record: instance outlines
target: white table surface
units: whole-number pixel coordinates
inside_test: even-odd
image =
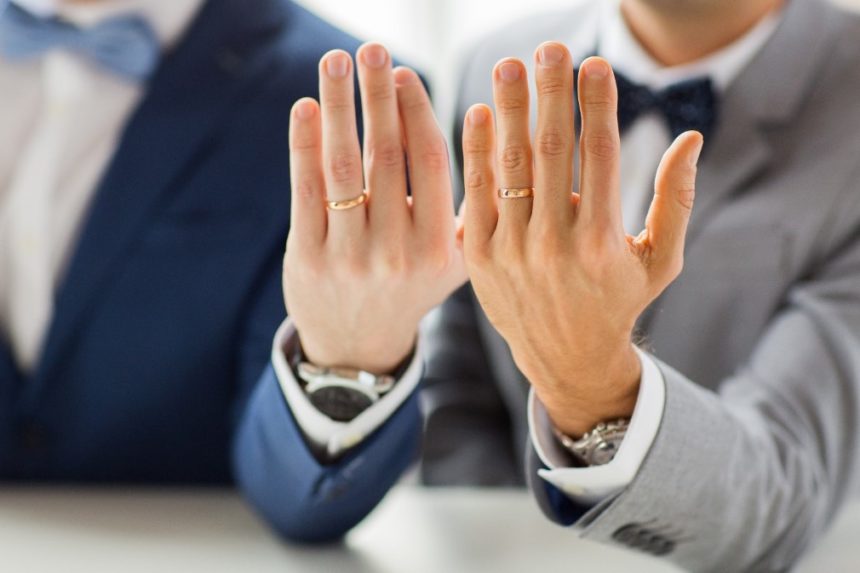
[[[654,573],[678,571],[654,559],[581,540],[545,520],[526,491],[427,489],[400,485],[342,544],[311,549],[278,541],[233,492],[224,490],[137,490],[0,488],[0,570],[4,573],[199,572],[286,573],[315,572],[362,573],[553,572]],[[855,573],[860,570],[860,502],[847,508],[829,535],[797,570],[805,573]]]

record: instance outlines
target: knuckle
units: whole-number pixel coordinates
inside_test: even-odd
[[[424,259],[424,264],[433,277],[444,275],[453,263],[453,256],[447,246],[437,246],[430,249]]]
[[[301,178],[297,181],[295,189],[295,194],[298,199],[304,201],[315,199],[318,195],[317,188],[313,179],[307,177],[305,178]]]
[[[473,166],[467,171],[464,184],[467,191],[482,191],[488,184],[489,180],[485,173],[482,169]]]
[[[606,244],[601,235],[596,233],[584,233],[578,236],[573,246],[575,254],[575,258],[581,262],[584,269],[602,266],[606,261],[605,257],[606,253]]]
[[[361,168],[360,161],[356,154],[344,150],[334,152],[329,161],[329,171],[334,182],[339,183],[352,183],[361,179]]]
[[[540,272],[544,271],[561,255],[560,250],[554,241],[543,241],[534,245],[529,251],[528,262],[531,267],[536,269]]]
[[[613,160],[617,157],[620,144],[617,136],[609,133],[588,134],[584,139],[583,146],[586,153],[591,158],[603,161]]]
[[[395,96],[395,92],[390,84],[386,82],[372,82],[364,87],[364,94],[367,99],[372,102],[384,103],[392,101]]]
[[[687,211],[691,211],[693,207],[695,199],[695,187],[684,187],[675,192],[675,199],[682,208]]]
[[[533,246],[532,251],[532,262],[538,265],[547,264],[551,263],[563,254],[562,244],[558,232],[554,229],[547,226],[541,226],[536,230],[534,239],[530,241]]]
[[[493,146],[491,146],[488,139],[483,137],[469,137],[464,138],[463,147],[463,151],[465,155],[483,155],[489,152],[493,151]]]
[[[484,241],[478,242],[471,240],[467,238],[464,244],[464,249],[467,261],[472,268],[479,269],[484,269],[488,267],[492,261],[492,250],[489,243]]]
[[[371,274],[371,269],[369,263],[365,257],[359,256],[342,256],[340,262],[336,268],[340,281],[348,284],[358,282],[363,282],[367,280]]]
[[[416,87],[405,87],[403,88],[398,88],[398,100],[401,106],[406,112],[413,113],[423,111],[425,107],[429,107],[429,101],[424,96],[421,89]]]
[[[548,96],[566,95],[572,97],[572,87],[569,87],[567,82],[562,77],[554,76],[548,76],[540,79],[537,83],[537,91],[538,95],[543,97]]]
[[[401,275],[406,274],[409,268],[409,261],[405,253],[399,249],[385,249],[376,256],[375,264],[376,272],[384,277],[388,278]]]
[[[392,141],[380,142],[370,143],[368,155],[368,165],[375,166],[390,168],[396,168],[402,166],[404,162],[403,149],[400,145]]]
[[[496,101],[496,107],[499,113],[506,115],[511,115],[524,113],[528,111],[528,100],[524,98],[507,96],[500,98]]]
[[[301,272],[306,273],[306,277],[315,282],[324,278],[327,273],[327,269],[322,259],[307,252],[300,252],[297,257],[299,261]]]
[[[295,151],[308,151],[313,150],[319,147],[319,141],[317,137],[308,130],[298,129],[294,131],[290,144],[291,148]]]
[[[499,256],[500,260],[505,260],[511,267],[516,266],[520,266],[527,258],[527,252],[525,236],[516,230],[511,229],[510,225],[501,224],[498,234],[498,240],[493,242],[502,254]]]
[[[503,148],[500,159],[500,163],[503,169],[507,171],[521,171],[526,169],[531,159],[529,151],[524,145],[518,144],[508,144]]]
[[[543,155],[553,157],[562,155],[568,152],[571,148],[571,137],[561,129],[555,126],[544,128],[537,136],[537,143],[539,152]]]
[[[615,113],[616,107],[616,99],[611,93],[600,90],[595,93],[585,93],[582,102],[586,112],[597,113]]]
[[[419,155],[421,161],[425,168],[433,172],[448,171],[448,150],[446,145],[442,139],[427,141],[423,147]]]
[[[355,106],[355,100],[349,95],[345,93],[335,93],[333,94],[327,94],[322,100],[322,106],[328,113],[336,115],[354,114]]]
[[[326,268],[324,259],[316,253],[300,248],[296,243],[295,237],[291,234],[288,238],[285,258],[284,259],[284,275],[285,281],[289,281],[293,283],[297,283],[297,277],[301,277],[312,282],[323,278],[326,272]]]

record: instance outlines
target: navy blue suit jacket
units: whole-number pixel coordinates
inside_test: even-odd
[[[30,481],[230,484],[237,472],[246,495],[282,532],[305,538],[337,536],[340,523],[352,524],[381,498],[402,467],[358,490],[337,506],[341,519],[317,512],[325,532],[295,520],[342,491],[348,472],[339,471],[340,483],[325,480],[333,468],[321,465],[307,452],[269,366],[272,338],[285,313],[281,291],[281,264],[290,215],[287,123],[292,103],[303,96],[317,96],[317,61],[330,48],[355,51],[359,43],[286,0],[211,0],[204,6],[181,43],[165,57],[125,129],[118,148],[98,188],[69,267],[56,294],[56,312],[36,371],[26,376],[16,369],[6,341],[0,341],[0,481]],[[392,427],[389,440],[400,441],[418,433]],[[414,448],[409,447],[397,462],[404,467]],[[360,451],[343,462],[353,463]]]

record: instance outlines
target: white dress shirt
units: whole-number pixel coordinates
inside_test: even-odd
[[[13,62],[0,59],[0,195],[0,331],[9,344],[20,370],[30,372],[37,363],[48,325],[53,317],[54,292],[64,273],[87,210],[100,179],[116,149],[123,128],[140,99],[146,87],[125,81],[74,54],[62,51],[52,51],[39,58]],[[17,4],[41,16],[54,14],[84,28],[110,17],[133,13],[142,15],[152,26],[164,51],[171,47],[190,22],[202,0],[106,0],[90,3],[65,3],[48,0],[17,0]]]
[[[627,486],[634,478],[656,435],[662,419],[665,395],[665,382],[654,360],[637,349],[642,365],[642,377],[637,401],[627,433],[614,459],[606,465],[582,468],[565,467],[569,458],[553,435],[551,423],[545,410],[532,392],[529,397],[528,415],[531,438],[539,457],[548,469],[540,470],[540,476],[580,503],[595,503]],[[711,78],[718,93],[723,92],[765,44],[778,26],[781,14],[775,13],[767,17],[734,43],[707,57],[687,65],[665,68],[654,61],[633,36],[622,15],[619,0],[601,0],[604,7],[595,37],[598,53],[633,82],[647,86],[656,91],[683,80],[707,76]],[[297,382],[283,352],[297,343],[294,327],[288,319],[275,337],[272,357],[281,386],[298,423],[315,446],[334,456],[360,442],[382,424],[417,386],[421,373],[416,364],[420,359],[420,352],[392,392],[351,422],[335,422],[314,409]],[[647,208],[653,195],[653,184],[659,159],[672,141],[665,120],[656,113],[648,113],[638,118],[623,135],[621,162],[622,213],[626,232],[636,236],[643,226]]]

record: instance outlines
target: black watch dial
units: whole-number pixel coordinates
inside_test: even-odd
[[[373,404],[373,400],[364,393],[340,386],[331,386],[317,389],[308,396],[315,408],[335,421],[347,422],[351,421]]]

